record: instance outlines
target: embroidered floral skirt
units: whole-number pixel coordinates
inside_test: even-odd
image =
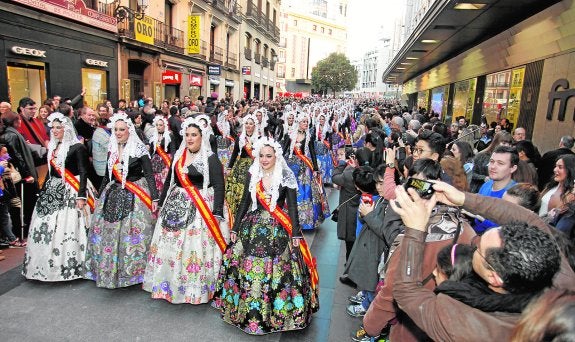
[[[162,193],[162,190],[169,170],[169,166],[166,166],[162,158],[156,153],[151,157],[151,163],[155,181],[156,186],[158,193]]]
[[[297,194],[298,214],[299,222],[303,230],[309,230],[317,228],[330,214],[329,206],[324,188],[320,186],[314,178],[312,172],[301,159],[294,154],[294,155],[286,160],[288,165],[295,175],[298,185]]]
[[[230,244],[224,254],[216,296],[215,304],[221,311],[222,319],[249,334],[257,335],[305,328],[310,323],[312,313],[319,309],[318,293],[312,289],[309,273],[298,248],[288,248],[291,240],[282,226],[266,211],[259,208],[248,213],[243,219],[239,227],[238,240],[235,244]]]
[[[225,195],[229,208],[230,216],[234,218],[242,198],[244,191],[245,182],[248,174],[248,169],[253,164],[252,158],[246,157],[244,158],[239,158],[235,163],[232,169],[230,174],[227,178],[225,188],[226,195]]]
[[[229,162],[232,152],[234,145],[230,140],[225,138],[221,136],[217,136],[217,155],[222,165],[227,166]]]
[[[322,180],[324,184],[332,184],[333,165],[333,161],[331,157],[331,151],[325,146],[323,142],[316,142],[316,152],[318,164],[319,171],[322,176]]]
[[[149,245],[152,237],[153,228],[155,223],[150,210],[141,200],[126,189],[122,189],[120,183],[110,182],[103,191],[92,219],[92,223],[88,235],[88,246],[86,256],[86,278],[95,281],[98,287],[112,288],[125,287],[138,284],[143,282]],[[148,186],[144,177],[134,183],[148,193]]]
[[[222,258],[222,252],[214,240],[201,215],[185,190],[178,186],[173,186],[168,195],[159,216],[151,243],[145,275],[143,289],[152,293],[152,298],[164,299],[172,303],[184,303],[199,304],[206,303],[212,299],[215,291]],[[211,209],[214,199],[213,188],[209,188],[206,192],[199,190]],[[229,241],[229,230],[226,219],[219,227],[226,241]]]
[[[87,241],[87,225],[90,221],[90,211],[88,205],[81,211],[76,208],[76,192],[63,182],[62,178],[49,178],[40,193],[31,219],[28,243],[24,260],[22,273],[26,278],[44,281],[66,281],[81,278],[83,273]]]

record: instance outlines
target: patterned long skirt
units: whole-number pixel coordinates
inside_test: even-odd
[[[293,156],[287,159],[287,164],[294,173],[298,184],[297,194],[298,214],[299,222],[303,230],[309,230],[317,228],[330,214],[329,206],[327,200],[324,188],[320,186],[314,177],[312,172],[302,160],[294,154]]]
[[[222,319],[249,334],[259,335],[276,332],[303,329],[310,323],[312,313],[319,309],[318,290],[312,290],[310,276],[299,249],[288,246],[291,240],[282,226],[264,209],[256,209],[245,216],[240,224],[237,242],[230,244],[224,254],[215,304],[221,311]]]
[[[142,283],[144,278],[148,250],[155,222],[149,209],[141,200],[126,189],[122,189],[120,183],[110,182],[103,191],[93,216],[93,221],[88,234],[88,245],[86,257],[86,278],[95,281],[98,287],[112,288],[125,287]],[[149,191],[145,177],[134,182],[145,191]]]
[[[87,226],[90,221],[90,210],[87,204],[84,210],[77,210],[76,205],[77,193],[64,183],[62,179],[52,177],[46,181],[37,201],[31,220],[29,238],[23,265],[22,273],[26,278],[44,281],[64,281],[76,279],[83,277],[87,240]]]
[[[320,141],[316,141],[315,143],[319,172],[321,173],[323,184],[331,184],[332,180],[333,168],[334,168],[331,151],[324,143]]]
[[[236,161],[231,171],[230,175],[226,178],[225,193],[225,197],[228,204],[229,208],[230,217],[234,218],[240,203],[243,195],[246,178],[247,178],[248,170],[252,163],[252,159],[248,157],[244,157],[246,158],[241,158]]]
[[[173,186],[168,195],[159,216],[151,243],[144,280],[143,289],[152,293],[152,298],[159,299],[164,299],[172,303],[184,303],[199,304],[206,303],[213,298],[215,291],[222,258],[222,253],[212,236],[200,213],[185,190],[178,186]],[[214,199],[213,189],[209,188],[206,192],[199,190],[207,204],[212,208]],[[226,221],[220,223],[220,229],[226,241],[229,241],[229,230]]]
[[[169,165],[165,165],[163,160],[156,152],[152,156],[151,161],[152,169],[158,193],[162,193],[162,191],[169,169]]]
[[[228,165],[232,152],[234,145],[230,140],[221,136],[217,136],[217,154],[219,159],[223,166],[224,165]]]

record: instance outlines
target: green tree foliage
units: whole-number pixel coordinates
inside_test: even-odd
[[[327,93],[328,89],[332,91],[334,95],[337,92],[352,90],[356,85],[358,76],[357,71],[350,63],[349,59],[343,53],[333,53],[318,63],[312,70],[311,79],[312,77],[312,87],[317,92]]]

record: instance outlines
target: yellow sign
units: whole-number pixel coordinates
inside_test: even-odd
[[[193,14],[188,17],[188,33],[187,48],[188,54],[200,54],[200,14]]]
[[[130,101],[131,87],[131,83],[130,79],[123,79],[122,82],[122,87],[121,91],[122,97],[128,104]]]
[[[512,70],[510,91],[509,92],[509,99],[507,113],[507,119],[511,122],[515,124],[515,127],[517,127],[517,122],[519,118],[520,110],[520,106],[523,84],[524,79],[525,67],[520,67]]]
[[[155,22],[151,17],[145,16],[142,20],[134,19],[134,23],[135,39],[140,42],[152,45],[154,45]]]

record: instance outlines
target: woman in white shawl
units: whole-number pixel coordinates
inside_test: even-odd
[[[149,141],[150,147],[151,163],[157,190],[160,194],[161,192],[170,167],[172,157],[176,150],[176,146],[172,141],[174,140],[172,134],[169,129],[168,120],[160,115],[156,115],[153,121],[153,127],[152,136]]]
[[[90,209],[89,204],[93,206],[93,199],[88,188],[89,183],[87,175],[89,163],[87,150],[77,138],[77,134],[71,121],[61,113],[55,112],[48,117],[51,138],[48,147],[48,161],[49,175],[40,193],[31,219],[28,243],[22,273],[26,278],[44,281],[64,281],[82,278],[84,271],[84,266],[87,237],[86,233],[87,225],[90,220]]]
[[[155,229],[148,258],[143,289],[152,293],[152,298],[166,300],[172,303],[202,304],[211,300],[214,294],[223,252],[229,238],[229,230],[224,215],[224,183],[223,168],[216,154],[213,153],[209,144],[210,129],[203,124],[201,119],[187,118],[182,124],[181,134],[185,138],[174,157],[170,172],[166,180],[167,184],[160,199],[161,210]]]
[[[146,259],[155,221],[153,215],[157,209],[158,196],[147,146],[138,137],[134,125],[127,115],[118,113],[111,117],[109,126],[113,131],[110,141],[106,173],[101,187],[100,196],[88,235],[88,245],[86,257],[86,278],[95,281],[98,287],[112,288],[125,287],[142,283],[146,265]]]

